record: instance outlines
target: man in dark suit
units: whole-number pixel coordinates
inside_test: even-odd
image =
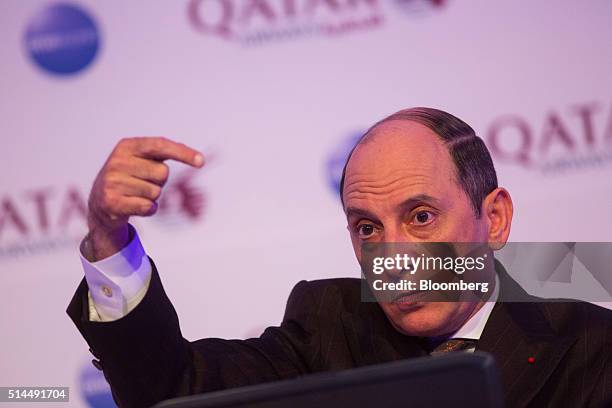
[[[296,377],[303,374],[344,369],[444,352],[480,350],[490,352],[499,363],[507,406],[612,406],[612,312],[583,302],[548,302],[525,293],[497,262],[490,278],[496,290],[486,300],[429,302],[406,296],[391,302],[362,303],[360,279],[333,279],[298,283],[289,297],[281,326],[268,328],[259,338],[244,340],[203,339],[191,343],[182,337],[175,311],[166,295],[154,264],[145,254],[134,229],[126,223],[131,215],[153,215],[159,193],[169,173],[162,160],[175,159],[200,168],[203,156],[187,147],[164,139],[139,138],[121,141],[97,177],[90,196],[89,233],[80,248],[86,275],[67,310],[96,357],[94,364],[104,371],[119,406],[148,406],[167,398]],[[372,126],[350,154],[342,177],[342,200],[356,257],[360,262],[362,243],[407,242],[485,242],[490,253],[504,246],[509,236],[513,210],[509,192],[498,187],[494,167],[485,145],[467,124],[447,113],[429,108],[412,108],[397,113]]]

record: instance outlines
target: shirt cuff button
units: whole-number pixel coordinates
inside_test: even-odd
[[[101,371],[103,370],[103,368],[101,362],[98,360],[94,359],[93,361],[92,359],[92,365],[97,369]]]
[[[105,296],[110,297],[114,296],[113,295],[112,289],[107,286],[102,286],[102,288],[101,289]]]

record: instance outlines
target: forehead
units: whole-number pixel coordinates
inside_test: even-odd
[[[374,129],[365,142],[356,148],[348,164],[345,175],[344,194],[345,203],[351,199],[366,198],[367,194],[389,198],[393,195],[404,195],[410,192],[417,194],[441,192],[449,188],[449,183],[454,184],[455,176],[454,165],[449,154],[448,149],[438,135],[425,126],[415,122],[398,120],[383,123]]]

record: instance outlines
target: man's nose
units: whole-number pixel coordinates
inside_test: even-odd
[[[383,239],[383,251],[386,258],[395,258],[398,254],[402,256],[406,254],[412,255],[411,243],[415,242],[414,238],[409,236],[400,226],[393,226],[395,227],[385,229],[385,233]],[[403,263],[400,265],[397,264],[395,268],[386,270],[387,278],[392,281],[397,281],[404,278],[411,271],[408,269],[403,269]]]
[[[401,225],[396,225],[398,226],[385,227],[384,232],[383,241],[386,243],[409,243],[418,242],[415,238],[409,235],[406,231]]]

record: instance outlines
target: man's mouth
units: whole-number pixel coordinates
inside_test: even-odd
[[[403,292],[398,294],[394,299],[392,303],[396,305],[399,310],[405,312],[413,310],[422,307],[428,295],[427,291],[412,291],[408,292]]]

